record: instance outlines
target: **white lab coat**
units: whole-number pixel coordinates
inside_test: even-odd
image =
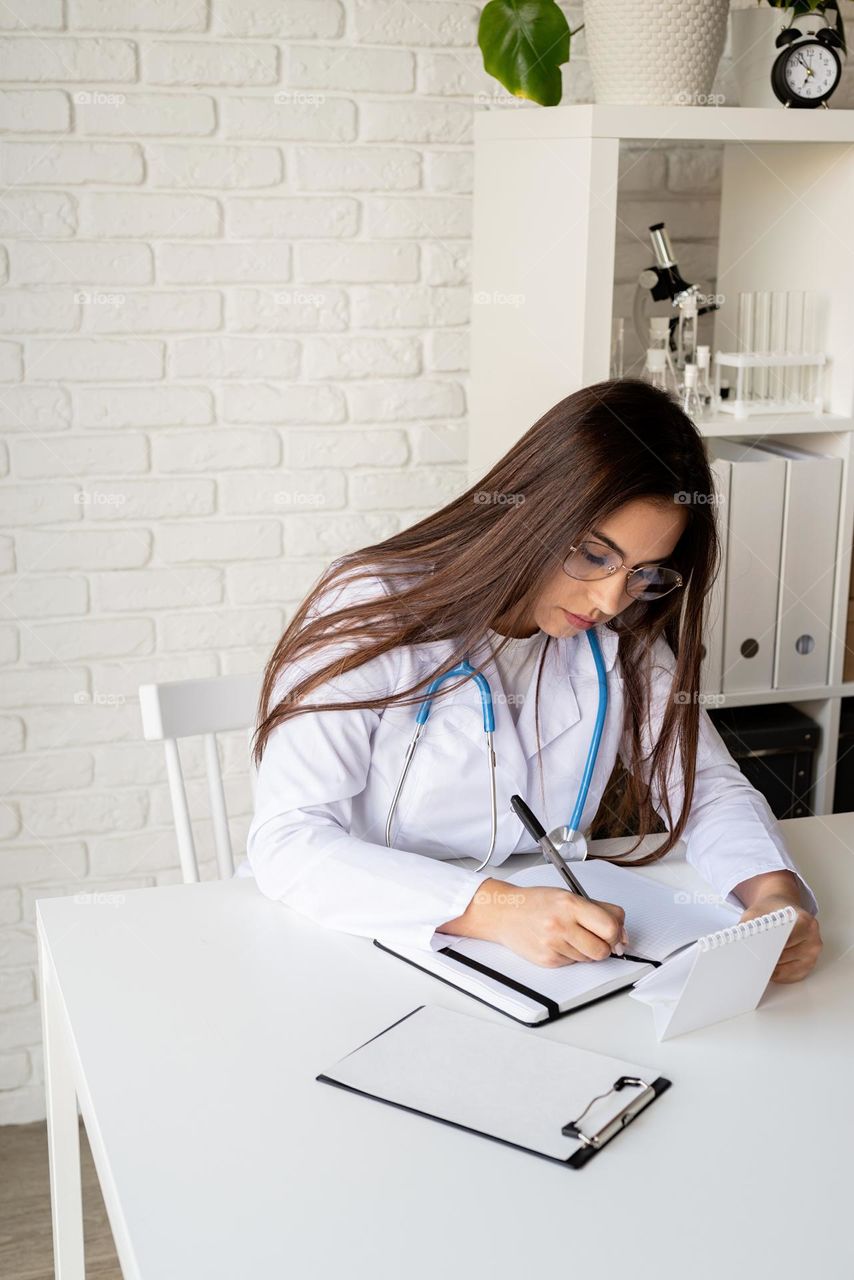
[[[598,687],[591,649],[584,633],[550,642],[540,688],[540,739],[545,796],[540,793],[532,682],[515,726],[494,661],[484,668],[494,699],[498,833],[492,859],[480,873],[471,869],[485,858],[490,833],[489,778],[480,697],[472,679],[453,692],[436,697],[398,805],[390,848],[385,845],[386,816],[414,724],[416,706],[303,713],[278,726],[268,739],[256,782],[255,810],[247,841],[248,859],[236,874],[254,875],[261,891],[328,927],[424,949],[438,949],[449,941],[436,927],[462,914],[480,883],[513,854],[537,851],[509,804],[514,792],[526,799],[549,830],[568,821],[578,790],[597,710]],[[687,859],[720,896],[740,908],[733,886],[761,872],[795,868],[766,799],[745,779],[702,708],[694,798],[685,834]],[[394,649],[314,692],[308,701],[387,695],[413,684],[416,674],[433,674],[452,654],[449,640]],[[620,747],[624,686],[616,660],[618,636],[602,626],[596,630],[608,675],[608,711],[580,828],[585,832],[594,818]],[[649,752],[668,697],[675,658],[667,643],[659,641],[644,752]],[[382,578],[346,585],[323,599],[342,604],[388,587]],[[670,788],[672,814],[680,813],[682,778],[677,764]],[[308,667],[283,673],[275,689],[278,698]],[[804,905],[814,914],[818,904],[800,875]],[[330,660],[326,650],[310,659],[312,671]]]

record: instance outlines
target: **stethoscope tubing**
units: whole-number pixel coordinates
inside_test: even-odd
[[[425,699],[419,705],[413,735],[406,749],[403,765],[388,812],[385,829],[385,845],[391,848],[391,835],[394,816],[416,749],[425,729],[435,694],[445,681],[463,675],[474,680],[480,693],[484,728],[487,744],[487,761],[489,769],[491,827],[490,847],[487,856],[476,869],[480,871],[488,864],[494,851],[497,829],[496,778],[496,758],[493,743],[495,722],[492,695],[488,681],[482,672],[476,673],[467,658],[452,669],[435,678],[428,686]],[[590,645],[597,673],[598,693],[597,716],[575,804],[571,814],[568,826],[572,836],[578,830],[594,770],[606,717],[608,700],[607,675],[596,631],[592,627],[585,633]]]
[[[598,638],[591,627],[586,633],[592,652],[597,674],[598,690],[597,716],[575,806],[570,817],[569,827],[573,834],[578,830],[593,773],[605,722],[608,702],[607,674]]]

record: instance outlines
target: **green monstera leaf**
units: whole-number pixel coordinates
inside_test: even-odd
[[[569,60],[571,32],[565,16],[554,0],[491,0],[482,11],[478,29],[478,44],[483,55],[484,69],[514,95],[548,107],[560,103],[562,88],[560,66]]]

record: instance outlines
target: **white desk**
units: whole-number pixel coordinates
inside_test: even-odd
[[[576,1172],[316,1081],[316,1073],[420,1003],[431,1002],[505,1022],[505,1017],[375,948],[369,940],[324,929],[263,897],[251,879],[130,891],[120,903],[46,899],[39,903],[54,1219],[61,1280],[83,1278],[75,1092],[79,1099],[126,1280],[256,1280],[350,1276],[360,1278],[575,1276],[667,1280],[756,1275],[839,1277],[852,1274],[850,1233],[854,971],[854,818],[854,814],[784,822],[786,840],[818,895],[825,948],[816,971],[798,985],[770,985],[757,1012],[658,1045],[649,1009],[622,994],[536,1030],[518,1029],[646,1063],[672,1079],[673,1088],[587,1167]],[[649,873],[681,888],[708,889],[685,863],[670,857]]]

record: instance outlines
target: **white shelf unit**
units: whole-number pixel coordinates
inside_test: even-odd
[[[638,107],[584,105],[477,112],[475,116],[475,162],[472,284],[473,288],[469,476],[474,483],[550,407],[576,389],[609,377],[621,142],[651,140],[720,142],[723,153],[716,291],[726,299],[714,316],[714,348],[733,350],[738,293],[743,290],[813,290],[827,297],[825,414],[769,414],[740,420],[723,413],[700,425],[704,437],[751,438],[782,435],[791,443],[844,459],[828,684],[802,689],[764,689],[725,696],[726,707],[788,701],[813,717],[822,729],[813,802],[818,815],[832,812],[841,698],[854,695],[854,683],[842,682],[854,513],[854,245],[850,236],[854,199],[854,111],[796,112],[770,108]],[[630,229],[649,248],[648,218]]]

